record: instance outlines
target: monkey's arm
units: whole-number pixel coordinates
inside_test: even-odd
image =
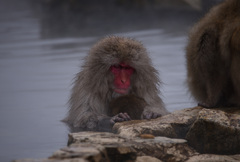
[[[231,42],[231,46],[235,51],[240,52],[240,27],[239,27],[235,29],[232,36],[231,40],[230,44]]]
[[[88,120],[86,124],[87,128],[87,130],[93,130],[102,131],[106,131],[110,132],[111,131],[113,126],[116,122],[120,122],[127,121],[131,120],[131,119],[127,113],[120,113],[112,117],[107,117],[109,116],[99,114],[95,114],[88,118]]]
[[[142,115],[142,118],[145,119],[153,119],[163,116],[161,114],[156,112],[150,111],[144,111]]]
[[[149,106],[149,105],[145,107],[143,112],[142,115],[142,119],[153,119],[169,114],[169,112],[167,111],[162,103],[158,103],[160,104],[157,104],[153,106]]]

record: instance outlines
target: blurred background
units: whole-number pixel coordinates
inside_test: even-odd
[[[185,63],[185,48],[187,41],[187,35],[192,25],[196,22],[214,5],[222,0],[100,0],[0,0],[0,161],[10,161],[14,159],[31,158],[42,158],[50,156],[56,150],[67,145],[69,129],[59,120],[64,118],[68,108],[67,102],[69,97],[73,79],[75,75],[80,69],[83,58],[94,43],[103,37],[109,35],[117,35],[131,37],[141,41],[147,48],[164,84],[161,86],[162,96],[168,110],[172,111],[195,106],[196,104],[189,95],[185,83],[186,74]]]

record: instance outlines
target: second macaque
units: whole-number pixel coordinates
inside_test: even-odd
[[[193,96],[199,103],[200,106],[207,107],[219,107],[240,106],[240,0],[226,0],[213,8],[194,26],[189,36],[189,42],[187,46],[187,52],[186,56],[187,60],[187,80],[189,89]]]
[[[138,120],[143,119],[142,114],[144,109],[147,104],[144,99],[137,97],[133,95],[124,95],[126,96],[121,96],[111,101],[109,105],[110,115],[111,116],[115,116],[120,113],[126,113],[129,115],[130,119],[134,120]]]

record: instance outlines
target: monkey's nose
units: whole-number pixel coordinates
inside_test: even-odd
[[[127,82],[127,78],[128,79],[126,74],[125,71],[121,70],[120,77],[121,79],[121,83],[124,84]]]
[[[122,78],[121,81],[124,85],[126,83],[126,79],[124,78]]]

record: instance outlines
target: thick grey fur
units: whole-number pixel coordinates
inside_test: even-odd
[[[155,112],[164,115],[168,113],[160,96],[159,87],[160,83],[157,70],[154,68],[146,50],[141,43],[133,39],[115,36],[109,36],[96,43],[90,50],[87,56],[80,72],[76,76],[71,96],[69,101],[70,107],[68,114],[64,121],[75,127],[93,129],[97,127],[99,121],[108,116],[109,102],[114,98],[118,96],[112,89],[113,83],[113,75],[109,70],[110,66],[116,64],[123,62],[131,66],[136,70],[131,78],[131,89],[129,93],[144,99],[149,104],[145,107],[144,112]]]

